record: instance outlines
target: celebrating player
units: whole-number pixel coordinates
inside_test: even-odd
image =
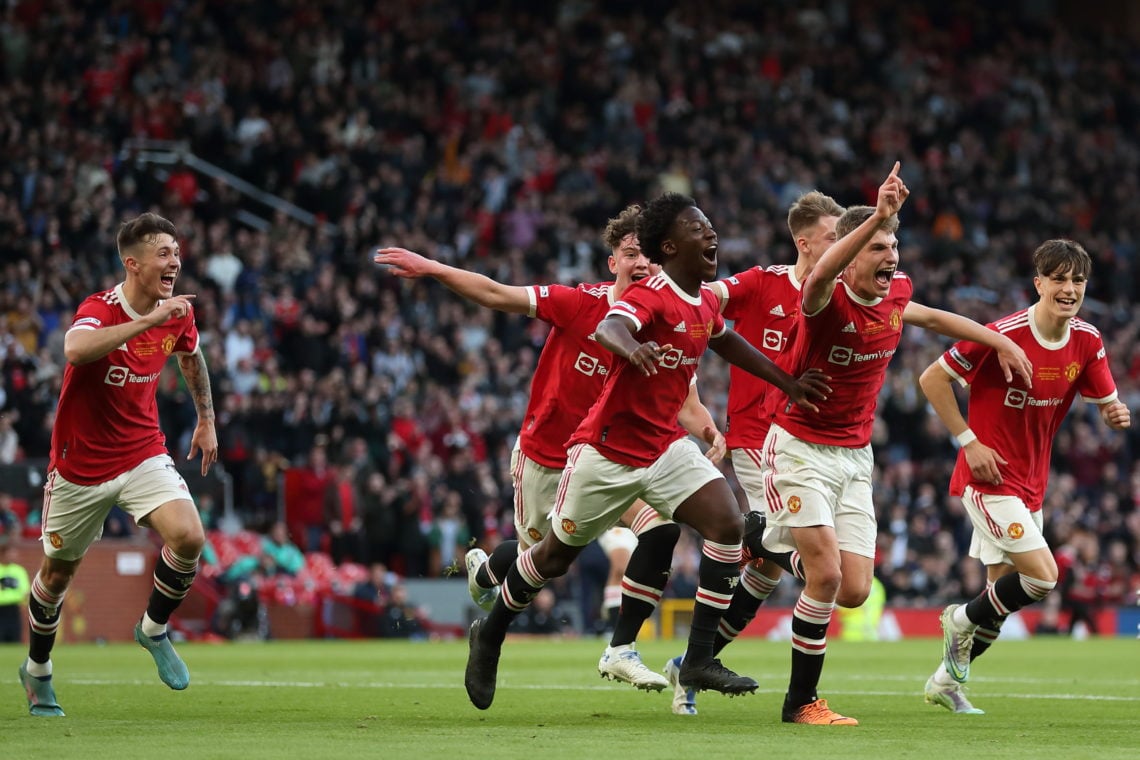
[[[1023,347],[1036,369],[1032,384],[1008,381],[990,348],[967,341],[957,343],[926,369],[919,381],[936,413],[960,445],[949,493],[961,497],[973,525],[970,554],[987,566],[987,589],[965,605],[949,605],[940,616],[944,633],[943,662],[925,684],[925,700],[958,713],[982,713],[961,693],[973,660],[989,649],[1009,614],[1044,598],[1057,584],[1058,567],[1042,533],[1044,501],[1054,436],[1077,394],[1099,407],[1101,419],[1113,430],[1130,426],[1130,409],[1119,401],[1102,340],[1096,328],[1076,316],[1082,304],[1091,270],[1091,258],[1077,242],[1057,239],[1045,242],[1033,254],[1038,302],[992,323],[991,327]],[[960,412],[952,385],[954,381],[970,388],[967,419]]]
[[[835,242],[835,226],[844,209],[827,195],[814,190],[799,197],[789,210],[786,221],[798,254],[794,266],[776,265],[766,268],[758,266],[709,285],[719,296],[722,316],[733,321],[735,331],[775,361],[788,342],[800,305],[802,284],[822,254]],[[751,512],[746,518],[745,551],[752,532],[759,540],[760,515],[766,511],[762,449],[770,424],[770,415],[764,411],[766,398],[774,387],[738,367],[731,366],[726,429],[727,444],[735,474],[746,495]],[[778,563],[746,563],[731,602],[720,622],[714,646],[714,655],[732,642],[753,618],[780,581],[782,571]],[[681,686],[677,679],[682,659],[679,655],[666,663],[665,672],[674,691],[671,712],[681,715],[697,715],[694,692]]]
[[[912,281],[898,270],[897,214],[909,193],[896,164],[880,187],[876,207],[859,206],[848,209],[836,224],[837,242],[823,254],[803,285],[801,314],[785,357],[792,372],[818,367],[832,377],[833,392],[816,413],[793,405],[779,405],[765,443],[767,529],[762,537],[767,556],[789,571],[801,559],[806,583],[793,612],[791,673],[781,717],[786,722],[826,725],[857,725],[859,721],[835,712],[816,693],[826,650],[826,634],[841,586],[847,605],[858,606],[870,592],[877,529],[872,500],[873,458],[870,439],[877,399],[904,324],[918,325],[955,338],[975,340],[997,350],[1004,374],[1011,375],[1014,368],[1028,378],[1031,370],[1023,351],[1007,338],[966,318],[911,302]]]
[[[725,325],[714,293],[701,284],[716,277],[717,234],[691,198],[669,192],[650,203],[637,220],[637,234],[646,256],[663,266],[662,272],[631,286],[597,327],[596,339],[618,357],[600,397],[570,439],[569,461],[562,475],[550,533],[516,559],[488,616],[472,623],[465,685],[474,706],[486,710],[493,701],[502,644],[510,622],[548,581],[565,573],[585,545],[613,523],[637,498],[642,498],[664,515],[692,526],[705,538],[689,644],[679,677],[684,686],[736,694],[754,691],[757,682],[732,672],[711,655],[717,625],[738,578],[743,521],[727,481],[675,424],[677,414],[690,390],[700,357],[708,346],[731,362],[773,382],[797,402],[814,409],[807,396],[823,397],[827,390],[821,373],[813,371],[797,382]]]
[[[192,435],[188,459],[201,450],[203,476],[217,459],[218,447],[209,379],[194,320],[191,295],[172,294],[182,265],[175,225],[159,216],[148,212],[123,224],[116,238],[126,280],[110,290],[94,294],[81,303],[65,338],[66,367],[53,431],[44,500],[42,534],[45,557],[31,587],[29,606],[30,654],[18,670],[32,716],[63,716],[52,685],[51,657],[64,596],[88,547],[100,537],[107,512],[116,504],[141,524],[155,530],[163,540],[148,606],[134,630],[134,639],[154,657],[161,680],[174,690],[187,688],[189,671],[171,644],[166,622],[190,590],[205,537],[196,506],[165,445],[159,422],[155,397],[160,373],[169,356],[175,354],[199,419]]]
[[[641,207],[629,206],[609,222],[602,237],[612,252],[607,262],[616,279],[611,283],[585,284],[574,287],[560,285],[508,286],[479,274],[435,262],[404,249],[390,248],[379,250],[374,261],[391,267],[392,274],[403,277],[433,277],[460,295],[488,308],[535,317],[553,325],[536,366],[523,426],[512,454],[511,468],[515,497],[515,526],[518,540],[501,542],[488,558],[483,549],[473,548],[466,555],[469,589],[475,603],[489,611],[498,593],[498,586],[519,553],[540,540],[548,531],[562,471],[566,463],[566,442],[600,394],[614,357],[593,338],[598,323],[629,286],[657,269],[642,252],[634,229]],[[633,529],[611,527],[598,540],[615,566],[628,556],[628,564],[610,568],[621,579],[620,608],[610,642],[598,664],[600,674],[645,689],[663,690],[667,680],[644,665],[634,646],[635,638],[663,594],[680,528],[640,501],[622,515],[622,521]],[[724,441],[707,409],[700,403],[694,382],[676,419],[687,431],[711,444],[707,454],[714,463],[724,456]]]

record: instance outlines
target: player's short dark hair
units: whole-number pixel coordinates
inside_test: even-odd
[[[681,212],[688,208],[697,206],[691,197],[673,192],[667,192],[651,201],[637,218],[636,229],[642,251],[650,261],[656,264],[663,264],[664,255],[661,249],[663,242],[669,235],[669,230]]]
[[[177,229],[173,223],[160,215],[150,212],[146,212],[122,224],[117,235],[117,245],[120,258],[124,257],[126,251],[143,242],[152,242],[160,233],[166,233],[177,239]]]
[[[1070,274],[1087,278],[1091,272],[1092,264],[1090,255],[1080,244],[1068,239],[1053,239],[1045,242],[1036,249],[1033,255],[1033,262],[1038,275],[1044,277],[1059,273],[1064,274]]]
[[[802,231],[816,224],[821,218],[831,216],[840,217],[846,210],[832,198],[819,191],[813,190],[800,196],[789,209],[787,217],[787,223],[789,230],[794,237]]]
[[[858,227],[875,213],[875,207],[859,205],[850,207],[841,215],[836,225],[836,239],[841,239]],[[895,233],[899,228],[899,220],[897,215],[893,215],[881,224],[881,228],[889,233]]]
[[[609,219],[603,233],[602,238],[607,247],[611,251],[619,247],[623,239],[630,234],[636,234],[637,219],[642,210],[639,205],[633,204],[623,209],[616,217]]]

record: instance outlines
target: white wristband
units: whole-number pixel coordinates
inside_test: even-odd
[[[977,436],[970,428],[966,428],[963,432],[957,435],[956,439],[960,447],[964,447],[969,444],[977,440]]]

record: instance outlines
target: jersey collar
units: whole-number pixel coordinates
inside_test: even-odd
[[[144,317],[134,310],[131,306],[123,290],[124,284],[121,282],[114,287],[113,291],[124,311],[131,319],[136,321]]]
[[[1029,326],[1034,339],[1043,347],[1050,350],[1057,350],[1064,347],[1068,343],[1071,333],[1071,322],[1066,322],[1063,335],[1058,341],[1050,341],[1043,337],[1038,330],[1035,319],[1035,310],[1037,302],[1027,308]]]
[[[847,291],[849,297],[858,304],[869,307],[878,305],[884,300],[880,296],[872,299],[865,299],[857,295],[848,285],[845,281],[840,280],[841,283]]]
[[[664,270],[654,277],[661,277],[679,298],[692,305],[698,306],[703,302],[700,295],[694,296],[690,295],[678,286]]]

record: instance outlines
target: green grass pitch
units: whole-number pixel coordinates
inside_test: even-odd
[[[599,678],[595,666],[605,642],[596,639],[511,641],[505,646],[495,704],[486,712],[470,706],[462,684],[466,642],[312,641],[180,646],[193,676],[189,690],[175,693],[159,683],[149,656],[134,644],[60,645],[55,652],[56,689],[67,718],[31,719],[15,674],[25,651],[18,645],[0,645],[5,687],[0,714],[0,756],[7,758],[195,758],[506,758],[685,758],[924,758],[1135,758],[1140,750],[1140,641],[1121,638],[1087,639],[1042,638],[999,644],[975,664],[969,695],[985,716],[959,716],[923,703],[922,686],[940,656],[940,639],[910,640],[893,643],[830,643],[820,692],[836,709],[862,721],[855,729],[780,724],[779,714],[790,655],[788,644],[744,639],[726,650],[725,663],[761,681],[758,694],[732,699],[711,693],[700,696],[698,717],[672,716],[669,693],[645,693]],[[682,642],[648,641],[640,646],[646,663],[658,669],[683,647]]]

